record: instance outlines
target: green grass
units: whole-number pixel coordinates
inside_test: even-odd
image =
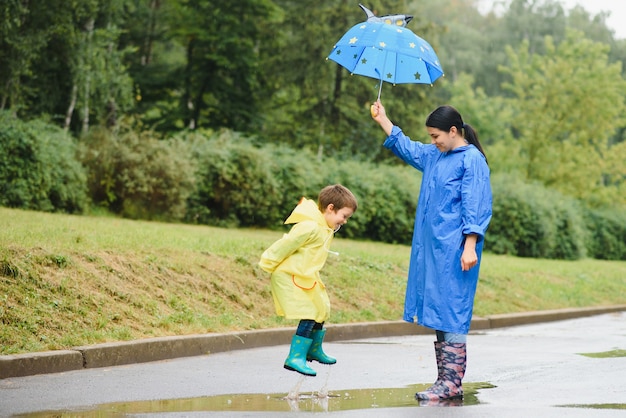
[[[222,229],[213,227],[125,220],[116,218],[60,215],[0,208],[0,355],[60,349],[82,345],[162,336],[295,326],[295,322],[276,317],[269,288],[269,276],[257,267],[260,253],[285,232],[247,229]],[[623,290],[626,286],[626,263],[595,260],[565,261],[528,259],[484,254],[474,314],[482,315],[574,307],[604,306],[624,303]],[[330,255],[323,274],[332,302],[331,324],[401,319],[410,247],[342,239],[340,231],[332,246],[340,255]]]

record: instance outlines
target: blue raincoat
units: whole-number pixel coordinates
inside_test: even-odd
[[[441,331],[467,335],[470,326],[485,234],[492,215],[492,199],[489,169],[481,152],[474,145],[466,145],[444,153],[440,152],[434,145],[412,141],[396,125],[383,145],[408,164],[423,172],[421,187],[416,214],[405,300],[404,320]],[[465,236],[471,234],[477,235],[476,251],[479,263],[467,271],[462,271],[460,259],[464,248]]]

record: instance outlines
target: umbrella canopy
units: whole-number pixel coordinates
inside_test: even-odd
[[[328,57],[342,66],[352,73],[369,77],[395,84],[410,83],[431,84],[444,74],[438,58],[430,44],[405,27],[379,22],[369,21],[357,24],[344,34],[334,47]]]

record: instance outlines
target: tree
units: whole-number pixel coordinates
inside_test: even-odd
[[[40,93],[28,81],[38,76],[38,70],[34,63],[41,52],[46,46],[52,34],[56,28],[57,16],[55,8],[47,5],[37,12],[33,11],[27,2],[19,0],[5,0],[0,6],[0,70],[0,110],[11,108],[14,115],[23,110],[29,111],[29,101]]]
[[[569,30],[564,41],[557,46],[551,37],[545,37],[546,55],[533,54],[527,40],[518,51],[508,48],[509,64],[501,70],[510,76],[510,81],[503,86],[514,95],[509,104],[514,109],[513,128],[517,135],[521,155],[517,157],[524,161],[523,174],[528,181],[539,181],[568,195],[590,201],[597,198],[597,192],[604,187],[617,188],[617,183],[609,186],[605,183],[607,176],[616,180],[613,174],[622,169],[623,161],[617,164],[609,157],[612,152],[611,139],[617,129],[624,126],[626,122],[624,118],[626,83],[621,74],[621,64],[608,62],[608,46],[585,39],[581,32]]]
[[[251,131],[262,113],[262,105],[267,98],[268,88],[263,79],[264,70],[261,61],[262,51],[274,42],[277,26],[272,24],[278,11],[270,0],[243,0],[232,2],[209,0],[177,0],[169,6],[173,13],[169,25],[170,35],[184,48],[185,64],[180,70],[177,89],[178,113],[184,121],[184,127],[194,129],[201,127],[226,127],[241,131]]]

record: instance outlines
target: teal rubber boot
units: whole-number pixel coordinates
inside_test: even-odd
[[[316,371],[309,367],[306,362],[307,354],[314,340],[297,335],[294,335],[292,339],[290,351],[289,355],[284,364],[285,369],[297,372],[307,376],[316,376]]]
[[[317,361],[322,364],[327,364],[329,365],[334,364],[337,362],[336,358],[329,356],[323,351],[322,344],[326,333],[326,329],[319,330],[313,330],[311,336],[312,340],[312,344],[307,354],[307,361]]]

